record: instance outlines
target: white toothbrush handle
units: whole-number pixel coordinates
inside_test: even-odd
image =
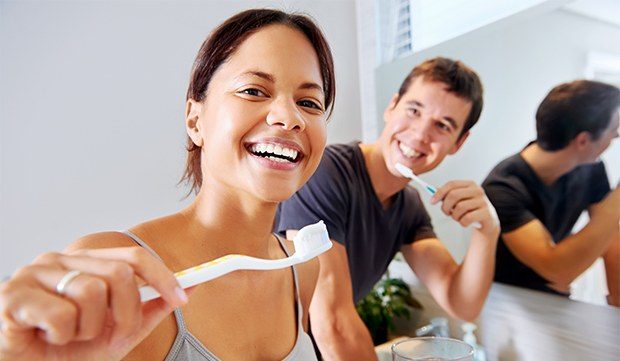
[[[266,260],[247,256],[237,255],[230,255],[180,272],[176,277],[179,284],[183,289],[217,278],[234,271],[242,269],[247,270],[268,270],[288,267],[298,262],[297,257],[293,256],[276,260]],[[139,288],[140,297],[142,302],[150,301],[161,296],[155,289],[147,285]]]
[[[239,268],[242,256],[228,256],[230,259],[219,261],[218,260],[210,262],[179,272],[176,277],[180,287],[184,289],[213,279],[222,276]],[[160,297],[160,293],[150,286],[146,285],[141,287],[139,290],[141,301],[144,302]]]

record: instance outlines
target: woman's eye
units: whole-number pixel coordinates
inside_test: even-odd
[[[302,100],[298,102],[298,105],[305,107],[321,110],[323,109],[316,103],[312,101],[308,100]]]
[[[242,90],[238,93],[254,96],[264,96],[265,94],[261,91],[257,89],[253,88],[249,88],[247,89]]]

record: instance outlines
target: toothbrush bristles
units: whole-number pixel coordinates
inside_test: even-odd
[[[317,223],[303,228],[295,235],[293,240],[295,248],[295,254],[298,254],[302,256],[310,253],[330,242],[328,234],[324,223],[321,221]]]

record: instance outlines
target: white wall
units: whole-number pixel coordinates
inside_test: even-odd
[[[335,57],[338,92],[335,111],[328,127],[329,142],[341,142],[361,137],[355,15],[355,1],[236,1],[62,2],[0,2],[0,278],[44,251],[61,249],[79,236],[98,231],[123,229],[146,219],[174,212],[183,206],[184,187],[176,187],[185,160],[183,115],[185,95],[191,64],[201,43],[212,28],[234,13],[250,7],[273,6],[283,9],[303,11],[314,17],[325,31]]]
[[[573,0],[521,0],[517,1],[511,0],[411,0],[413,36],[414,37],[413,48],[416,52],[444,42],[471,31],[504,19],[520,13],[536,11],[543,9],[551,9]]]
[[[555,84],[584,77],[587,52],[596,51],[620,55],[620,27],[559,10],[508,23],[488,26],[377,69],[377,120],[382,121],[382,113],[392,94],[396,92],[402,80],[412,67],[425,59],[440,55],[460,59],[475,69],[481,77],[485,87],[485,103],[481,118],[463,147],[457,154],[448,158],[434,171],[423,176],[427,181],[440,185],[451,179],[471,179],[480,183],[496,163],[506,157],[517,152],[530,140],[535,138],[535,109],[546,94]],[[457,224],[446,218],[434,218],[439,234],[447,243],[455,255],[460,258],[467,247],[465,233]],[[620,179],[620,141],[616,141],[603,156],[613,185]],[[434,217],[438,214],[436,207],[430,207]]]

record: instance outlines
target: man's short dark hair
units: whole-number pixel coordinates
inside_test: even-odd
[[[437,57],[425,61],[414,68],[405,79],[401,85],[398,95],[398,102],[407,91],[411,83],[418,77],[422,76],[425,80],[443,83],[447,86],[447,91],[455,95],[472,103],[472,107],[459,137],[464,134],[475,125],[479,118],[483,107],[483,86],[476,72],[461,62],[442,57]]]
[[[590,133],[592,141],[599,139],[603,132],[609,125],[613,115],[620,105],[620,91],[616,86],[596,81],[579,80],[561,84],[551,90],[539,106],[536,115],[537,143],[543,150],[554,151],[565,148],[579,133],[586,131]]]

